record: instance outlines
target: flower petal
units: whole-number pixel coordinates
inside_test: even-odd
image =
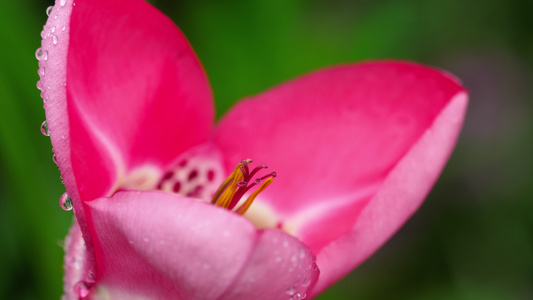
[[[107,195],[137,169],[161,169],[183,151],[208,139],[214,115],[211,92],[203,70],[188,42],[176,26],[164,15],[146,2],[141,0],[77,0],[70,17],[65,23],[66,36],[58,26],[55,30],[57,40],[69,39],[69,43],[61,45],[62,49],[52,45],[52,51],[69,52],[66,58],[66,84],[67,98],[58,103],[47,105],[47,111],[53,115],[57,109],[68,113],[68,127],[59,131],[52,130],[51,134],[70,138],[70,149],[77,154],[70,157],[82,199],[92,199]],[[63,19],[63,9],[58,3],[59,14]],[[50,63],[64,63],[65,57]],[[58,82],[65,84],[65,80],[61,78]],[[62,85],[54,89],[65,89]],[[57,152],[58,158],[64,153]]]
[[[67,60],[70,37],[70,17],[74,2],[56,0],[56,4],[50,11],[49,17],[41,33],[42,41],[42,47],[37,50],[37,57],[39,61],[39,70],[40,80],[38,84],[42,91],[41,95],[43,99],[48,129],[54,152],[55,160],[60,170],[67,191],[72,200],[74,212],[81,231],[87,239],[89,235],[85,215],[72,165],[72,155],[70,129],[70,122],[68,117],[66,84],[67,80]],[[90,240],[86,239],[89,254],[92,247]]]
[[[64,276],[64,297],[69,300],[79,299],[74,286],[82,284],[82,282],[90,277],[94,268],[94,263],[91,259],[92,257],[87,255],[87,251],[83,237],[78,223],[75,221],[71,227],[69,233],[65,239],[64,246],[65,253],[64,262],[65,273]]]
[[[158,192],[142,192],[126,191],[117,193],[111,198],[101,198],[88,203],[92,219],[97,264],[96,285],[94,291],[96,298],[106,296],[116,297],[125,295],[158,299],[243,299],[250,290],[246,284],[253,286],[255,291],[269,291],[270,295],[284,295],[293,284],[303,292],[307,292],[314,284],[318,275],[311,253],[307,247],[283,232],[272,230],[258,231],[247,219],[220,208],[177,195]],[[307,277],[309,281],[305,287],[303,279]],[[279,260],[276,269],[271,265]],[[255,283],[249,280],[255,275]]]
[[[276,182],[267,189],[257,201],[266,206],[278,217],[277,224],[304,242],[317,255],[320,268],[322,262],[331,272],[321,273],[318,291],[345,274],[373,252],[410,216],[433,184],[452,150],[464,116],[466,98],[463,88],[449,75],[431,68],[405,62],[384,61],[337,67],[317,72],[280,86],[239,104],[220,122],[216,135],[216,142],[224,155],[226,167],[240,157],[251,157],[270,166],[278,175]],[[420,181],[410,183],[426,193],[407,194],[389,201],[397,201],[409,209],[387,211],[395,216],[389,224],[387,220],[389,214],[371,213],[377,224],[387,223],[387,227],[378,233],[373,243],[361,244],[355,253],[350,243],[341,244],[336,240],[347,234],[356,241],[360,232],[373,232],[372,227],[363,227],[356,235],[352,230],[358,226],[363,213],[374,207],[377,193],[381,193],[400,162],[412,156],[415,148],[430,131],[446,131],[446,135],[419,146],[433,154],[434,162],[412,170],[415,174],[402,174],[406,180],[412,178]],[[437,122],[454,104],[453,121]],[[322,250],[326,247],[333,249],[328,255],[336,259],[322,259]]]
[[[378,192],[360,213],[355,224],[349,233],[323,248],[317,260],[322,272],[320,280],[313,292],[316,295],[341,278],[370,256],[396,232],[399,228],[418,208],[425,198],[436,181],[454,147],[459,132],[461,128],[468,101],[466,93],[462,92],[453,97],[434,122],[388,175]]]

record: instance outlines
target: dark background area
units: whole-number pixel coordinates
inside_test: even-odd
[[[533,2],[526,0],[449,1],[429,0],[389,0],[383,1],[313,0],[207,1],[150,1],[174,20],[189,39],[203,63],[213,87],[219,117],[239,99],[313,70],[339,63],[384,58],[408,59],[435,66],[456,74],[470,91],[471,100],[464,128],[456,150],[442,176],[423,206],[401,231],[370,259],[322,295],[319,299],[533,299],[533,177],[530,171],[533,166],[532,76],[533,54]],[[0,240],[0,299],[60,299],[62,287],[62,241],[72,221],[72,213],[61,210],[57,202],[64,189],[52,157],[49,139],[41,135],[39,127],[44,118],[41,99],[35,85],[38,79],[35,51],[40,45],[40,34],[46,18],[45,9],[53,2],[40,0],[1,1],[0,8]]]

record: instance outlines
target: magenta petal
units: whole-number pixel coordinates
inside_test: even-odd
[[[209,86],[202,68],[186,39],[169,19],[143,0],[77,0],[69,20],[68,9],[57,4],[58,14],[65,21],[54,28],[54,40],[66,42],[51,46],[48,64],[68,62],[60,75],[68,77],[58,79],[52,89],[63,89],[66,82],[67,99],[63,98],[57,103],[47,105],[47,113],[55,116],[55,110],[68,113],[68,127],[62,131],[53,130],[56,126],[51,123],[52,135],[61,135],[70,139],[70,149],[77,154],[70,157],[78,186],[83,199],[91,199],[109,194],[131,170],[144,167],[164,168],[177,155],[190,147],[206,140],[210,133],[213,116],[212,98]],[[63,53],[57,60],[51,53],[56,51]],[[56,149],[57,157],[63,160],[65,155]]]
[[[89,282],[93,281],[93,275],[91,270],[94,270],[93,262],[90,256],[87,255],[86,245],[79,226],[77,222],[74,222],[69,231],[69,233],[65,239],[64,244],[65,255],[64,260],[65,267],[64,282],[64,297],[69,300],[75,300],[79,299],[79,289],[84,287],[86,281]]]
[[[418,208],[437,179],[447,160],[454,146],[459,132],[461,128],[467,104],[467,93],[460,93],[444,108],[433,124],[402,159],[398,163],[385,180],[379,191],[361,213],[351,232],[325,247],[318,257],[318,263],[321,268],[321,279],[313,293],[318,294],[339,279],[367,258],[385,242]]]
[[[216,142],[224,154],[226,167],[240,157],[250,157],[271,167],[279,175],[258,201],[266,204],[274,211],[283,229],[295,235],[317,255],[319,267],[329,269],[321,274],[317,292],[345,274],[378,248],[416,209],[435,181],[453,148],[463,120],[466,103],[466,94],[455,78],[438,70],[411,63],[386,61],[336,67],[311,74],[268,91],[239,104],[220,122],[216,135]],[[399,175],[407,187],[418,186],[416,193],[404,193],[377,203],[376,199],[388,189],[390,179],[405,160],[417,165]],[[362,242],[357,238],[363,233],[372,241]],[[427,151],[432,158],[431,162],[424,158],[420,151]],[[369,215],[374,218],[360,225],[364,217]],[[438,137],[426,138],[437,132],[446,132]],[[385,226],[377,233],[373,226]]]
[[[281,232],[268,230],[259,231],[246,219],[226,210],[188,198],[160,192],[128,192],[117,192],[111,199],[101,198],[88,203],[92,217],[97,266],[96,283],[93,293],[102,293],[117,297],[142,296],[158,299],[219,299],[240,299],[250,292],[247,283],[255,287],[254,291],[267,291],[273,295],[281,295],[294,285],[303,293],[313,286],[318,275],[309,249],[295,239]],[[279,258],[279,268],[271,267]],[[306,281],[307,287],[302,286],[307,275]],[[292,263],[293,256],[298,260]],[[287,272],[292,265],[292,272]],[[256,282],[249,281],[255,277]]]
[[[60,170],[67,191],[72,200],[76,218],[84,236],[88,238],[88,234],[85,215],[72,165],[72,155],[70,129],[70,120],[68,116],[66,83],[67,79],[67,60],[70,35],[70,17],[73,5],[72,0],[65,1],[57,0],[42,31],[42,47],[37,50],[37,57],[39,61],[39,70],[40,80],[38,84],[41,88],[48,128],[56,162]],[[90,241],[87,247],[91,247]]]
[[[305,299],[309,291],[313,288],[319,277],[319,271],[315,262],[315,258],[309,249],[296,239],[278,230],[262,230],[254,250],[237,279],[220,299]]]

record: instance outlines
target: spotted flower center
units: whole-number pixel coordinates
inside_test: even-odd
[[[235,211],[241,215],[245,213],[251,205],[258,194],[265,190],[272,182],[276,176],[276,172],[272,172],[259,178],[254,179],[254,176],[263,169],[269,168],[264,163],[256,167],[250,172],[249,165],[252,161],[251,159],[242,160],[242,161],[236,167],[234,171],[226,178],[215,193],[211,201],[212,204],[223,207],[229,210],[233,210],[240,201],[243,196],[249,192],[255,187],[257,187]]]
[[[276,172],[271,172],[267,174],[259,175],[263,171],[269,167],[264,164],[259,165],[252,169],[250,167],[251,159],[242,160],[235,168],[233,172],[224,180],[224,172],[221,157],[217,152],[209,148],[199,147],[191,150],[183,154],[176,161],[177,163],[172,167],[161,177],[157,185],[157,189],[167,192],[178,194],[208,202],[243,215],[250,207],[259,194],[267,188],[276,176]]]

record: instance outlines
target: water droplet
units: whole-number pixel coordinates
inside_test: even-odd
[[[66,26],[63,26],[62,29],[62,31],[65,31],[66,30]]]
[[[46,136],[49,136],[49,132],[48,127],[46,119],[41,125],[40,130],[41,128],[41,133]]]
[[[88,286],[87,285],[84,281],[80,281],[74,285],[74,292],[76,295],[77,296],[81,298],[84,298],[88,296],[90,291]]]
[[[37,80],[36,86],[38,89],[42,91],[42,85],[40,79],[38,82]]]
[[[59,202],[62,209],[66,211],[69,211],[73,209],[72,201],[70,197],[67,193],[63,193],[63,194],[60,198]]]
[[[95,277],[93,273],[92,272],[88,272],[86,279],[86,283],[90,286],[92,286],[95,282]]]
[[[43,53],[42,48],[38,48],[35,53],[35,55],[37,59],[37,60],[41,60],[42,58]]]
[[[305,292],[300,295],[300,299],[306,299],[307,295]]]
[[[61,6],[64,6],[66,4],[67,0],[61,0],[60,3]]]
[[[53,8],[53,6],[49,6],[46,10],[47,17],[48,15],[49,17]]]
[[[57,45],[58,41],[58,37],[55,35],[53,35],[52,38],[53,44],[56,45]]]
[[[54,163],[57,165],[57,156],[54,154],[52,158]]]
[[[48,58],[48,52],[47,50],[43,50],[42,52],[41,59],[44,59],[46,61]]]
[[[51,30],[51,33],[54,33],[56,29],[55,25],[54,27],[53,25],[50,30]]]
[[[286,291],[286,294],[290,296],[293,296],[296,292],[295,293],[295,288],[293,286],[289,287]]]
[[[308,287],[310,285],[311,281],[310,277],[307,275],[306,274],[302,282],[302,286],[304,287]]]
[[[291,298],[290,296],[290,300],[300,300],[301,298],[301,294],[299,293],[294,294]]]
[[[45,69],[46,68],[42,67],[38,69],[38,73],[40,76],[44,76],[45,74]]]

